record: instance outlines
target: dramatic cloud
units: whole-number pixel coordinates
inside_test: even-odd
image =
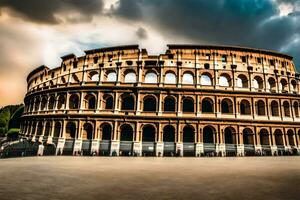
[[[39,23],[57,24],[65,20],[71,22],[90,21],[94,15],[98,15],[101,11],[103,6],[101,0],[21,0],[0,0],[0,9],[6,8],[14,14],[19,15],[27,20]]]
[[[60,66],[60,56],[70,53],[74,53],[79,56],[83,54],[83,50],[108,46],[128,44],[140,44],[141,48],[146,48],[150,54],[158,54],[164,52],[167,43],[187,43],[235,45],[247,46],[275,50],[292,55],[299,72],[300,66],[300,0],[169,0],[28,0],[0,0],[0,42],[1,46],[0,59],[0,106],[10,103],[17,103],[22,102],[26,89],[25,79],[29,71],[42,64],[52,67]]]

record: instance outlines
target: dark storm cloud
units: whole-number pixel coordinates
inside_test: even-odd
[[[138,37],[138,38],[142,39],[146,39],[147,37],[147,31],[143,28],[141,27],[137,29],[136,34]]]
[[[116,16],[136,21],[147,23],[161,32],[166,35],[179,35],[195,42],[202,42],[216,44],[242,45],[260,48],[270,49],[279,51],[282,49],[293,56],[299,56],[293,48],[300,49],[299,44],[289,45],[290,39],[299,33],[299,23],[300,18],[297,12],[286,16],[279,17],[278,2],[271,0],[216,0],[212,1],[202,0],[150,0],[152,1],[138,0],[134,1],[130,0],[120,0],[119,6],[111,11]],[[131,8],[135,8],[137,15],[133,15]],[[290,3],[295,4],[300,1],[295,1],[289,0]],[[288,44],[289,48],[285,48]],[[296,64],[300,67],[300,63]]]
[[[31,21],[39,23],[54,24],[60,23],[60,19],[58,15],[63,15],[70,12],[76,13],[79,18],[66,17],[66,20],[71,22],[86,21],[91,20],[93,16],[98,14],[101,12],[103,5],[101,0],[0,0],[0,13],[2,8],[6,8],[8,9],[18,16]]]

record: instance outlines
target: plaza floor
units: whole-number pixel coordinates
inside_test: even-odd
[[[274,157],[208,158],[151,158],[97,157],[30,157],[24,158],[0,159],[0,200],[21,200],[49,199],[53,200],[60,199],[80,200],[91,199],[172,199],[266,199],[300,199],[300,157]]]

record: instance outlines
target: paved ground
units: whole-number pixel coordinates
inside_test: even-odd
[[[12,200],[24,199],[28,200],[43,199],[70,199],[74,200],[97,199],[193,199],[287,199],[300,199],[300,157],[276,157],[232,158],[136,158],[106,157],[35,157],[31,158],[21,158],[0,160],[0,200]]]

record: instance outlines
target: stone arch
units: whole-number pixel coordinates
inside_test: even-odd
[[[156,140],[156,127],[152,124],[146,124],[142,126],[142,141],[145,142],[155,142]]]
[[[135,108],[135,95],[133,94],[127,93],[123,93],[125,94],[121,95],[121,110],[134,110]]]
[[[40,102],[40,98],[38,97],[35,98],[35,101],[34,106],[35,104],[34,108],[35,106],[34,111],[39,111]]]
[[[203,130],[203,143],[215,143],[214,140],[214,136],[216,132],[215,128],[209,125],[208,125],[204,127]]]
[[[225,73],[224,73],[220,75],[219,80],[219,85],[223,87],[230,87],[232,83],[231,84],[231,79],[229,74]]]
[[[280,87],[282,88],[280,88],[282,92],[287,92],[288,90],[288,83],[286,79],[282,78],[280,82]]]
[[[248,80],[247,76],[243,74],[239,74],[237,78],[237,83],[236,83],[238,88],[248,88]]]
[[[47,121],[45,125],[44,137],[45,136],[50,136],[51,132],[51,122],[49,121]]]
[[[101,140],[111,140],[112,138],[112,125],[109,123],[103,123],[100,125],[101,135]]]
[[[192,72],[188,71],[187,71],[183,73],[182,80],[182,84],[194,84],[194,74]]]
[[[284,115],[286,117],[290,117],[291,116],[290,109],[290,105],[288,101],[284,101],[283,103]]]
[[[183,135],[182,138],[183,143],[194,143],[196,142],[195,138],[196,140],[195,135],[195,128],[193,126],[189,125],[185,125],[182,132]]]
[[[258,100],[256,103],[256,111],[257,115],[262,116],[264,116],[266,114],[265,111],[265,102],[262,100]]]
[[[206,97],[202,99],[202,112],[205,113],[213,113],[214,111],[214,102],[211,98],[207,97]]]
[[[194,99],[191,97],[183,97],[182,103],[183,105],[183,112],[194,112]]]
[[[244,99],[240,102],[240,114],[243,115],[251,115],[251,109],[250,102],[248,100]]]
[[[94,137],[94,133],[93,129],[94,131],[93,125],[92,123],[86,122],[85,124],[84,122],[83,128],[82,139],[85,140],[92,140]]]
[[[145,81],[143,82],[147,83],[151,83],[154,84],[158,83],[158,77],[157,72],[153,70],[150,70],[146,72],[145,75]]]
[[[264,129],[261,129],[259,133],[260,139],[260,144],[263,145],[270,145],[269,134],[268,130],[263,128]]]
[[[295,117],[299,117],[299,105],[298,101],[295,101],[293,105],[294,109]]]
[[[126,70],[124,74],[125,74],[124,78],[124,82],[127,83],[136,83],[137,81],[136,73],[132,70]]]
[[[175,144],[176,140],[176,137],[175,130],[174,126],[170,125],[166,125],[165,127],[164,125],[163,132],[163,142],[174,142]]]
[[[56,121],[58,122],[55,122],[54,129],[54,133],[53,137],[55,138],[59,138],[61,134],[62,127],[60,122]]]
[[[43,96],[41,102],[41,108],[42,112],[44,110],[46,110],[47,106],[47,101],[48,103],[47,98],[46,96]]]
[[[224,98],[223,100],[222,98],[221,105],[221,110],[223,114],[233,114],[233,105],[232,100],[228,98]]]
[[[255,76],[253,80],[253,88],[257,90],[260,89],[261,91],[264,87],[263,83],[264,83],[262,78],[259,76]]]
[[[165,97],[164,100],[164,111],[171,112],[175,112],[176,110],[176,98],[173,96],[169,95]]]
[[[144,97],[143,100],[143,111],[156,111],[157,109],[157,100],[155,96],[153,95],[148,95]]]
[[[120,126],[120,141],[134,141],[134,131],[133,127],[129,124],[124,124]]]
[[[176,84],[177,80],[176,82],[176,76],[174,72],[172,71],[167,71],[165,74],[165,83],[168,84]]]
[[[103,96],[104,104],[104,108],[107,110],[113,109],[114,105],[114,99],[112,95],[110,94],[106,94]]]
[[[243,131],[243,141],[245,145],[254,145],[254,135],[253,131],[249,128],[244,128]]]
[[[200,84],[205,86],[209,86],[213,85],[212,82],[212,75],[210,73],[206,72],[205,72],[201,74],[200,80]]]
[[[97,71],[93,70],[94,71],[90,71],[88,74],[89,81],[96,82],[100,81],[99,80],[99,73]]]
[[[116,82],[117,80],[117,76],[116,72],[112,70],[108,70],[105,74],[106,82]]]
[[[275,100],[274,99],[271,103],[271,112],[272,116],[279,116],[279,103]]]
[[[66,138],[69,139],[75,139],[77,134],[77,124],[78,123],[74,122],[70,121],[72,122],[67,122],[66,127]]]
[[[65,108],[66,100],[65,95],[61,94],[59,96],[58,94],[57,103],[57,109],[64,109]]]
[[[43,122],[41,121],[40,120],[37,124],[37,130],[36,135],[43,135]]]
[[[55,106],[55,99],[54,95],[50,95],[48,102],[49,102],[48,105],[48,110],[53,110]]]
[[[291,146],[295,146],[296,145],[294,139],[294,131],[291,129],[290,128],[287,132],[288,139],[290,147]]]
[[[272,91],[276,91],[276,82],[274,78],[272,77],[271,76],[268,80],[268,85],[270,90]]]
[[[94,94],[86,94],[84,98],[84,108],[87,109],[95,109],[96,107],[96,98]]]
[[[72,74],[71,77],[71,83],[79,83],[80,81],[76,74]]]
[[[69,98],[69,109],[79,109],[79,104],[80,106],[79,102],[80,103],[78,94],[71,94]]]
[[[276,145],[280,146],[284,145],[283,140],[283,135],[281,130],[280,129],[276,129],[274,132],[275,142]]]
[[[226,127],[224,130],[224,131],[225,144],[236,144],[236,138],[235,136],[236,132],[234,128],[232,127]]]
[[[291,87],[292,85],[291,90],[291,91],[295,93],[297,92],[297,82],[294,78],[292,81],[291,79]]]

